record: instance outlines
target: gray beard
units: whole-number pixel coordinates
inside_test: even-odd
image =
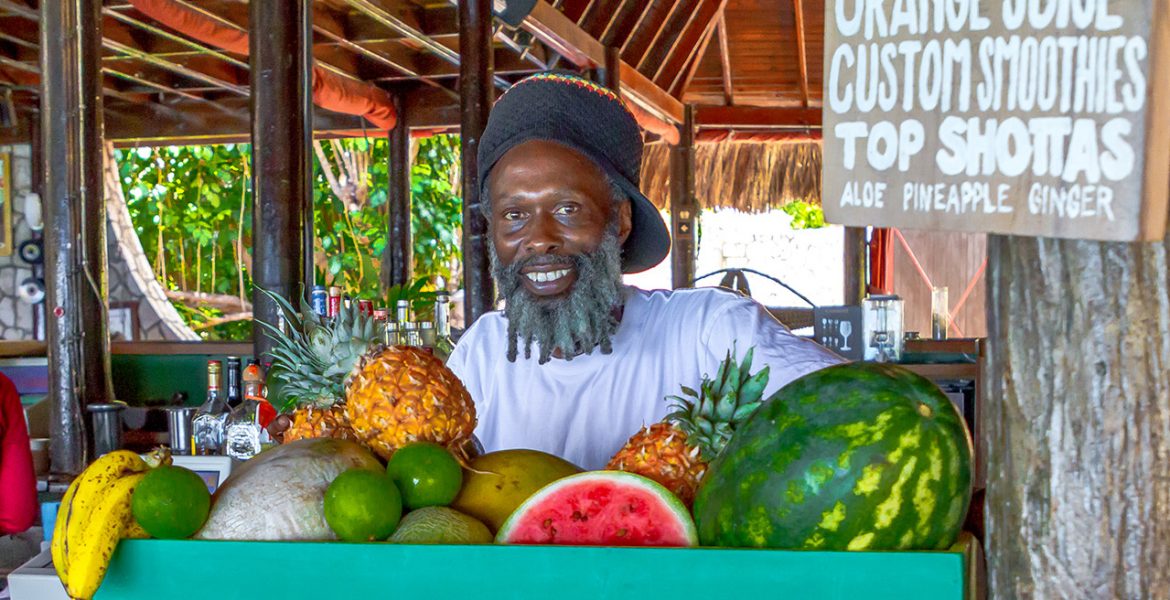
[[[599,346],[604,355],[612,352],[611,339],[620,324],[613,311],[622,304],[620,246],[615,231],[607,230],[598,249],[593,252],[569,256],[540,255],[506,266],[500,264],[494,245],[488,244],[493,274],[500,297],[506,302],[504,312],[508,322],[508,341],[507,360],[516,362],[519,345],[523,342],[525,359],[531,358],[533,344],[537,345],[539,365],[548,362],[555,350],[559,350],[567,361],[577,355],[590,353]],[[551,300],[534,296],[523,286],[521,269],[536,265],[571,265],[577,273],[577,279],[566,295]]]

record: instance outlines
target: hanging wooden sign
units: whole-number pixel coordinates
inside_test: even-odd
[[[1152,240],[1164,237],[1170,187],[1170,0],[827,0],[825,14],[823,206],[828,220],[835,223],[1107,240]]]

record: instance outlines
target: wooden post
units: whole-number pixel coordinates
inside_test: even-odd
[[[382,260],[382,282],[385,289],[397,285],[409,285],[412,278],[411,180],[410,133],[404,102],[400,94],[394,94],[394,105],[398,118],[398,123],[388,134],[388,198],[387,241]]]
[[[699,205],[695,197],[694,174],[694,105],[686,105],[679,144],[670,150],[670,202],[672,249],[671,254],[672,284],[675,289],[689,287],[694,284],[697,243],[695,230],[699,214]]]
[[[494,308],[494,290],[488,252],[489,236],[487,219],[483,216],[477,178],[477,153],[480,139],[490,111],[492,88],[491,65],[491,17],[489,0],[459,0],[460,64],[460,91],[462,180],[463,200],[463,245],[465,326],[469,327],[480,316]]]
[[[1168,308],[1170,243],[1105,243],[991,235],[988,241],[988,372],[984,420],[988,453],[987,492],[987,551],[992,598],[1170,598],[1170,418],[1170,312]]]
[[[865,298],[867,283],[867,256],[866,229],[862,227],[847,227],[845,230],[844,249],[844,303],[850,305],[860,305]]]
[[[280,323],[278,307],[261,292],[260,287],[280,294],[296,303],[296,295],[304,294],[305,248],[311,248],[311,240],[305,240],[306,213],[311,213],[311,90],[310,57],[311,23],[310,0],[266,0],[250,3],[250,69],[253,164],[252,174],[254,195],[253,224],[253,295],[254,319],[274,324]],[[254,353],[262,360],[273,342],[258,324],[253,327]]]
[[[113,395],[110,387],[106,298],[105,206],[102,182],[103,147],[101,45],[101,0],[63,0],[40,3],[40,64],[42,76],[41,136],[46,258],[46,331],[48,343],[49,392],[54,410],[50,424],[52,472],[71,476],[83,470],[87,462],[86,405],[111,401]]]

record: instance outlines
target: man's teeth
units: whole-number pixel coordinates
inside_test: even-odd
[[[561,270],[546,272],[531,272],[526,274],[529,279],[538,283],[555,281],[566,276],[571,272],[567,269],[563,269]]]

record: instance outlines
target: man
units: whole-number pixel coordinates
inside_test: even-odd
[[[638,188],[643,139],[633,116],[614,92],[572,74],[551,72],[530,76],[507,91],[494,106],[479,146],[479,179],[489,225],[491,264],[499,295],[505,302],[505,310],[484,315],[464,333],[448,362],[475,400],[479,421],[476,434],[488,451],[529,447],[558,455],[587,469],[598,469],[643,425],[659,421],[670,410],[664,396],[680,393],[680,386],[697,388],[704,374],[714,375],[720,362],[733,348],[738,358],[754,346],[756,370],[770,364],[769,393],[801,375],[840,362],[840,358],[812,342],[794,336],[754,301],[717,288],[650,292],[622,286],[621,274],[647,270],[666,258],[671,242],[660,214]]]

